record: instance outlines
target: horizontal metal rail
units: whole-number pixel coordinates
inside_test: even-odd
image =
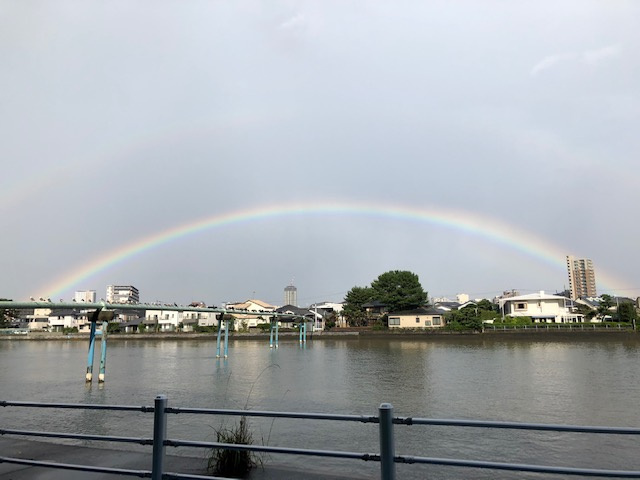
[[[201,414],[212,415],[235,416],[258,417],[283,418],[321,420],[344,421],[366,423],[379,423],[379,418],[375,416],[333,414],[321,413],[280,412],[272,411],[261,411],[233,409],[214,409],[192,408],[177,408],[167,407],[165,413],[182,414]]]
[[[421,425],[446,426],[485,428],[527,430],[547,431],[606,434],[627,435],[640,435],[640,428],[596,426],[586,426],[532,423],[526,423],[495,421],[471,420],[446,419],[413,418],[411,417],[396,417],[393,421],[394,424],[408,425]]]
[[[631,471],[566,467],[558,467],[526,464],[465,460],[409,456],[397,456],[396,463],[414,464],[416,463],[460,467],[499,470],[539,473],[558,474],[576,476],[617,478],[640,478],[640,471]]]
[[[154,412],[154,406],[138,406],[116,405],[88,404],[55,403],[30,402],[16,401],[0,401],[0,407],[23,407],[42,408],[65,409],[96,410],[127,411],[137,411],[145,413]]]
[[[357,459],[365,461],[380,461],[380,455],[368,453],[337,451],[309,449],[253,445],[233,444],[214,442],[206,442],[179,440],[168,439],[164,441],[164,446],[201,448],[224,449],[242,451],[253,451],[265,453],[280,454],[290,454],[311,456],[326,457],[349,459]]]
[[[89,441],[108,441],[120,443],[133,443],[143,445],[153,445],[153,438],[147,438],[129,437],[117,436],[95,435],[52,432],[33,431],[10,429],[0,429],[0,435],[16,435],[47,438],[56,438],[73,439]]]
[[[270,317],[298,319],[305,319],[300,315],[270,311],[257,311],[229,308],[205,307],[195,307],[183,305],[169,304],[137,303],[138,304],[99,302],[55,302],[50,300],[30,301],[3,301],[0,301],[0,309],[10,309],[19,310],[43,308],[54,310],[66,310],[70,309],[83,310],[100,310],[137,311],[150,310],[177,311],[220,314],[247,315]]]

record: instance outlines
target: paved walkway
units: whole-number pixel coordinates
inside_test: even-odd
[[[144,471],[151,471],[151,450],[147,453],[59,444],[5,436],[0,436],[0,457],[8,457],[71,464],[79,464]],[[118,475],[38,467],[8,463],[0,463],[0,480],[112,480],[118,478],[136,478],[136,475]],[[250,475],[250,480],[289,480],[312,479],[349,480],[344,477],[300,470],[292,470],[267,464],[264,468],[257,468]],[[165,471],[199,475],[207,475],[205,458],[167,455],[165,459]]]

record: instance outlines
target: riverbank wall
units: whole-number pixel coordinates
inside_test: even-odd
[[[515,336],[519,337],[528,336],[560,336],[573,337],[611,335],[633,335],[637,333],[629,326],[611,326],[607,328],[600,326],[594,328],[590,325],[580,325],[569,328],[565,326],[561,327],[540,325],[514,328],[506,327],[486,328],[482,332],[438,330],[403,330],[339,329],[329,331],[315,332],[307,337],[308,341],[338,339],[383,338],[404,338],[408,339],[429,338],[447,338],[465,336],[481,337],[494,336]],[[168,332],[164,333],[120,333],[108,334],[109,342],[126,341],[198,340],[212,341],[217,338],[217,333],[201,333]],[[0,335],[0,341],[86,341],[90,338],[88,333],[64,334],[60,332],[31,332],[21,335]],[[240,340],[261,340],[268,341],[270,333],[248,333],[232,332],[228,338],[233,341]],[[279,341],[287,342],[299,340],[299,332],[279,332]]]

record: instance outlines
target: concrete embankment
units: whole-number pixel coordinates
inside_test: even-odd
[[[315,340],[373,338],[446,338],[465,336],[484,336],[501,335],[534,336],[538,335],[571,336],[581,335],[588,336],[619,334],[636,335],[630,326],[621,327],[613,326],[606,328],[599,326],[595,328],[591,325],[558,328],[557,325],[541,326],[534,326],[514,328],[490,327],[481,332],[438,330],[403,330],[339,329],[330,331],[316,332],[307,336],[308,341]],[[213,333],[196,333],[169,332],[165,333],[151,333],[109,334],[109,341],[132,340],[150,340],[154,341],[165,340],[216,340],[217,334]],[[58,340],[71,341],[75,340],[86,341],[90,338],[88,333],[65,334],[57,332],[30,332],[25,335],[0,335],[0,340],[15,341],[27,341]],[[269,333],[244,333],[234,332],[230,335],[229,340],[269,340]],[[299,332],[286,331],[279,333],[279,340],[284,341],[297,341],[299,337]]]

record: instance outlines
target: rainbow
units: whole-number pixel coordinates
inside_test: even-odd
[[[533,257],[558,268],[565,269],[565,254],[570,251],[560,247],[528,231],[522,230],[493,218],[462,210],[438,208],[420,208],[398,205],[344,202],[330,203],[302,203],[265,206],[218,214],[173,227],[139,239],[110,251],[66,273],[49,285],[39,290],[52,298],[58,297],[64,292],[72,290],[93,276],[134,256],[177,240],[209,230],[239,224],[282,217],[318,215],[329,216],[360,216],[381,217],[413,222],[433,224],[483,238]],[[597,281],[602,290],[611,291],[625,288],[623,282],[619,282],[599,268]]]

